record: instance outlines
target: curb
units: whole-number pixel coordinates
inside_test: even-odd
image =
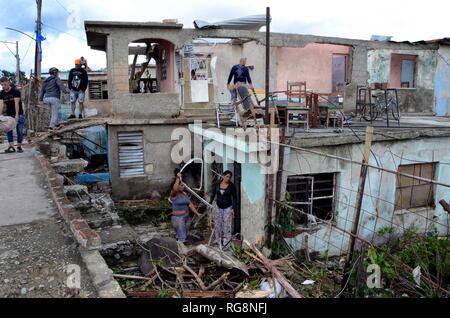
[[[66,197],[64,193],[63,188],[58,182],[56,177],[57,175],[52,168],[48,160],[42,155],[36,153],[36,157],[40,163],[43,171],[45,175],[55,203],[61,215],[69,226],[78,243],[83,247],[89,250],[98,249],[101,245],[101,239],[98,233],[90,228],[87,222],[83,218],[78,210],[75,209],[71,203]]]
[[[98,250],[101,245],[101,240],[99,234],[90,228],[79,212],[73,206],[69,200],[64,195],[63,187],[58,183],[56,175],[49,162],[43,155],[36,152],[35,155],[39,162],[46,178],[54,201],[57,206],[58,210],[71,230],[76,240],[80,244],[79,251],[82,259],[85,264],[94,285],[100,298],[127,298],[117,281],[112,276],[113,272],[108,266]]]

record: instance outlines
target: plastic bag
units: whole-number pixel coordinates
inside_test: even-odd
[[[0,133],[6,133],[12,130],[13,130],[16,125],[15,119],[13,117],[5,116],[0,115]]]
[[[279,282],[275,279],[275,289],[274,287],[273,280],[269,278],[270,279],[263,278],[260,285],[260,290],[270,292],[268,298],[286,298],[287,296],[285,289],[283,288]]]

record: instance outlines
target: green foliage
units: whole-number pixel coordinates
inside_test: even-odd
[[[289,207],[283,205],[278,208],[277,213],[275,220],[272,225],[267,227],[271,232],[274,236],[271,246],[272,254],[272,258],[279,258],[288,255],[290,251],[284,240],[285,234],[291,232],[295,230],[295,225],[293,221],[293,209]],[[288,202],[291,196],[287,192],[286,199]]]
[[[378,236],[385,236],[383,235],[388,234],[390,235],[395,233],[395,228],[391,226],[389,227],[383,227],[378,230],[377,233]]]
[[[249,279],[248,283],[247,283],[249,288],[252,289],[259,289],[260,287],[262,278],[260,277],[256,277]]]
[[[156,298],[169,298],[169,291],[165,289],[163,289],[159,290],[156,294]]]

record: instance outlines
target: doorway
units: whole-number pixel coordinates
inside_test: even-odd
[[[333,54],[332,57],[332,92],[342,92],[345,86],[346,82],[347,59],[347,55],[339,54]]]

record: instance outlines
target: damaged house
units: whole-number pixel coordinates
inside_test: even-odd
[[[366,240],[380,244],[386,239],[375,234],[381,229],[394,226],[401,229],[414,225],[426,232],[434,224],[440,234],[448,234],[448,214],[438,202],[443,199],[449,201],[450,192],[446,182],[450,173],[449,160],[450,122],[441,116],[450,114],[450,43],[448,39],[414,42],[371,41],[293,34],[271,33],[270,38],[270,91],[282,91],[271,106],[276,105],[278,113],[273,124],[283,128],[288,124],[295,125],[295,116],[289,110],[291,82],[305,82],[305,95],[299,95],[298,103],[311,94],[309,129],[282,130],[279,143],[267,143],[264,150],[270,154],[276,147],[279,166],[275,174],[266,174],[258,162],[236,162],[236,152],[245,158],[262,149],[247,139],[239,143],[227,136],[224,127],[217,129],[216,110],[219,104],[228,102],[230,97],[226,85],[229,69],[243,56],[247,57],[254,86],[260,90],[265,84],[265,34],[256,30],[188,29],[177,23],[85,21],[87,43],[91,48],[105,52],[107,61],[107,99],[111,106],[111,117],[107,120],[108,158],[114,199],[137,199],[166,196],[176,165],[170,158],[175,142],[172,133],[176,128],[190,129],[195,140],[201,145],[202,169],[204,192],[206,196],[215,173],[232,169],[235,184],[239,185],[240,208],[235,221],[235,233],[252,242],[272,239],[267,227],[275,221],[277,212],[284,203],[305,214],[291,216],[295,228],[285,238],[294,249],[306,249],[338,256],[346,252],[356,209],[362,147],[366,138],[365,127],[357,108],[361,101],[361,88],[367,93],[379,89],[396,93],[396,101],[401,117],[388,127],[384,119],[375,123],[369,164],[381,169],[369,168],[362,202],[359,234]],[[209,164],[205,158],[212,155],[223,161]],[[393,170],[420,178],[398,177]],[[345,119],[354,112],[352,125]],[[194,124],[195,119],[203,122],[202,128]],[[341,129],[329,128],[337,122]]]

